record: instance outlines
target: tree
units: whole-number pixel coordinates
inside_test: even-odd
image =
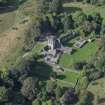
[[[83,76],[85,77],[82,77],[80,81],[78,81],[77,87],[78,85],[77,90],[79,89],[80,91],[82,88],[82,90],[87,88],[87,87],[89,83],[87,76]]]
[[[8,103],[5,103],[5,105],[14,105],[10,102],[6,102]]]
[[[46,87],[47,92],[51,94],[53,94],[53,92],[57,85],[56,81],[48,81]]]
[[[105,64],[105,54],[103,54],[99,56],[96,62],[95,66],[100,69],[102,69],[102,68]],[[103,51],[103,53],[104,53],[104,52]]]
[[[85,21],[83,27],[84,31],[86,35],[90,34],[94,29],[93,24],[91,22],[87,21]]]
[[[83,0],[83,3],[89,3],[89,0]]]
[[[90,0],[90,4],[94,5],[95,3],[96,5],[97,0]]]
[[[45,14],[48,9],[48,0],[36,0],[36,3],[35,14],[39,16],[43,16]]]
[[[24,105],[26,103],[26,99],[23,97],[19,91],[15,91],[11,90],[9,94],[9,101],[10,103],[11,101],[12,105]]]
[[[8,101],[8,90],[3,86],[1,86],[0,89],[0,103],[2,104],[4,102]]]
[[[0,75],[2,79],[6,80],[8,77],[9,73],[8,69],[4,67],[4,69],[3,67]]]
[[[62,102],[63,102],[63,105],[73,105],[75,102],[76,104],[76,102],[78,99],[74,89],[73,88],[69,88],[64,94]]]
[[[99,43],[100,50],[101,48],[104,52],[105,50],[105,37],[102,37]]]
[[[54,79],[58,78],[57,77],[57,73],[56,72],[52,72],[50,77]]]
[[[60,17],[55,14],[51,17],[51,26],[54,33],[59,31],[62,27],[62,26],[61,22]]]
[[[76,25],[79,26],[81,25],[86,21],[87,17],[83,12],[76,12],[74,15],[74,20]]]
[[[100,5],[104,5],[105,4],[105,0],[98,0],[98,4]]]
[[[21,91],[22,95],[28,99],[29,100],[30,100],[34,99],[38,92],[37,86],[38,87],[37,85],[38,79],[36,78],[29,77],[25,79],[22,86]]]
[[[73,29],[74,25],[74,21],[71,14],[70,16],[69,14],[69,16],[66,14],[65,13],[64,21],[63,25],[64,23],[64,32],[66,32],[71,29]]]
[[[89,78],[90,81],[99,79],[100,78],[104,75],[103,74],[101,71],[95,71],[91,73],[88,78]]]
[[[105,25],[102,25],[101,34],[101,36],[105,36]]]
[[[74,63],[74,65],[73,65],[76,70],[80,70],[84,68],[82,67],[87,64],[86,63],[85,61],[82,61]]]
[[[99,36],[101,31],[101,25],[97,23],[96,24],[95,22],[94,27],[95,34]]]
[[[39,17],[36,17],[34,21],[33,19],[33,22],[30,26],[28,30],[27,30],[25,34],[26,34],[25,40],[25,44],[24,47],[25,51],[29,51],[30,50],[34,47],[36,42],[35,38],[41,35],[42,33],[41,26],[42,28],[41,24],[41,20],[43,20]],[[35,23],[35,21],[36,21],[36,22]]]
[[[46,15],[43,19],[41,25],[42,23],[42,25],[41,29],[43,34],[46,33],[44,34],[48,33],[51,33],[52,31],[51,23],[49,17],[47,16]],[[46,28],[45,29],[45,27],[46,27]]]
[[[101,13],[95,13],[94,18],[94,20],[96,23],[101,25],[103,20],[100,14]]]
[[[41,98],[43,102],[44,100],[44,102],[48,100],[49,98],[45,87],[45,90],[43,87],[42,93],[42,97]]]
[[[32,105],[42,105],[42,103],[40,99],[35,99],[32,103]]]
[[[50,3],[49,11],[52,12],[57,13],[61,13],[63,9],[63,7],[62,0],[52,0],[51,5]]]
[[[80,94],[79,100],[80,99],[76,105],[92,105],[93,98],[93,94],[85,90],[84,92],[83,90]]]
[[[1,3],[5,3],[6,4],[19,2],[21,0],[0,0]]]
[[[60,99],[63,94],[63,91],[61,87],[59,86],[57,86],[55,90],[56,98],[59,99]]]

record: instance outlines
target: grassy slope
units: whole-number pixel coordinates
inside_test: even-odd
[[[94,55],[98,48],[97,42],[95,40],[94,42],[88,43],[82,48],[78,49],[75,53],[71,55],[67,54],[63,54],[61,57],[60,62],[59,60],[59,64],[64,66],[65,67],[70,68],[68,67],[72,66],[73,63],[80,61],[87,61],[91,59],[92,55]]]
[[[15,23],[16,15],[16,11],[15,11],[13,12],[12,12],[4,14],[0,14],[0,33],[4,32],[5,31],[11,27],[13,27],[11,26]]]
[[[23,4],[16,10],[8,13],[0,14],[0,19],[2,19],[0,27],[0,66],[3,65],[1,66],[6,66],[15,62],[15,61],[19,56],[23,54],[22,48],[24,45],[24,41],[25,37],[24,32],[25,34],[26,29],[28,29],[30,23],[30,19],[33,13],[34,9],[33,9],[35,6],[35,0],[29,0]],[[29,21],[29,22],[25,24],[21,24],[21,23],[24,19],[28,19]],[[13,30],[12,27],[15,27],[19,29],[17,30]]]

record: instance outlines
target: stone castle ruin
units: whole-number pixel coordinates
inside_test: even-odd
[[[47,41],[48,39],[47,45],[43,50],[43,52],[42,52],[44,56],[45,62],[49,64],[56,64],[58,61],[61,54],[64,53],[72,54],[73,50],[73,49],[68,47],[64,47],[61,42],[60,39],[59,39],[56,37],[52,35],[53,36],[48,36]]]

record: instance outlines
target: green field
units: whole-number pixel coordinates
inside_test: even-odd
[[[82,11],[87,14],[94,14],[96,12],[100,13],[101,15],[104,19],[104,24],[105,22],[105,6],[96,6],[88,4],[84,4],[80,2],[74,2],[70,3],[68,2],[64,4],[64,6],[68,12],[70,10],[71,13],[74,13],[78,11]]]
[[[69,71],[65,71],[62,75],[58,76],[58,84],[63,87],[66,86],[64,87],[68,87],[73,86],[74,87],[77,81],[77,78],[78,80],[81,74],[81,72],[77,72]]]
[[[60,59],[59,62],[59,64],[65,67],[70,68],[75,62],[82,61],[89,61],[96,52],[98,48],[98,42],[97,41],[93,41],[95,42],[88,43],[82,48],[78,49],[75,53],[71,55],[67,54],[63,54]]]

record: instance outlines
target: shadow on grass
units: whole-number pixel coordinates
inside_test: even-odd
[[[57,78],[61,80],[65,79],[67,77],[64,75],[59,75]]]
[[[93,105],[94,95],[90,92],[88,92],[88,99],[86,105]]]
[[[32,61],[30,64],[30,69],[31,71],[30,71],[30,75],[33,75],[33,76],[38,76],[39,79],[46,80],[49,79],[53,71],[53,68],[44,62],[43,61],[40,61],[40,59],[42,59],[42,56],[39,56],[38,58],[34,58],[35,60]],[[39,61],[38,61],[39,60]]]
[[[0,14],[11,12],[17,10],[15,9],[19,9],[17,8],[22,4],[28,0],[22,0],[22,1],[10,4],[11,3],[1,3],[0,1]]]
[[[102,98],[98,100],[98,104],[105,104],[105,98]]]
[[[0,7],[0,14],[11,12],[17,9],[18,7],[17,6],[13,6],[9,7],[5,6],[6,7]]]
[[[27,77],[31,76],[32,77],[38,77],[39,80],[48,80],[50,77],[53,71],[52,67],[47,64],[41,60],[39,60],[43,58],[39,58],[42,56],[39,56],[34,58],[32,57],[33,58],[28,58],[20,59],[22,60],[18,63],[13,67],[12,67],[9,69],[10,73],[10,78],[24,78],[20,80],[22,80]]]
[[[39,78],[43,80],[44,78],[44,80],[49,79],[53,71],[51,66],[50,66],[43,62],[40,62],[37,66],[36,64],[35,70],[34,68],[33,74],[37,75]]]
[[[75,1],[73,0],[65,0],[62,2],[67,3],[71,3]]]
[[[64,12],[69,13],[73,13],[77,11],[82,11],[82,9],[77,7],[64,7]]]
[[[66,47],[72,47],[73,45],[73,43],[66,42],[62,44]]]

